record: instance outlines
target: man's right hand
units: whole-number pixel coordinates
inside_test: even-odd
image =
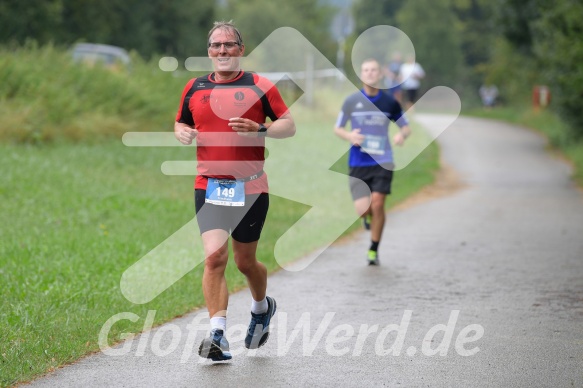
[[[357,128],[358,129],[353,129],[349,134],[348,139],[351,143],[352,144],[359,147],[364,140],[365,136],[360,133],[361,130]]]
[[[183,145],[188,145],[192,144],[193,139],[197,137],[198,131],[192,127],[186,124],[176,122],[174,129],[175,136]]]

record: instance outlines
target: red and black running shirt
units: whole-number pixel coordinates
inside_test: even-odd
[[[244,179],[262,171],[265,159],[265,139],[261,137],[245,137],[232,130],[228,125],[230,118],[243,117],[263,124],[268,116],[273,122],[287,113],[288,109],[275,85],[265,78],[253,73],[241,71],[234,79],[222,82],[214,80],[214,73],[190,80],[186,85],[183,91],[180,105],[176,117],[177,122],[191,125],[200,132],[196,137],[197,153],[197,176],[195,180],[195,189],[207,189],[207,177]],[[245,194],[268,193],[267,177],[264,173],[260,178],[245,183]]]

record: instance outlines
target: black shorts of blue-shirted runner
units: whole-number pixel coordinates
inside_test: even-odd
[[[360,183],[361,180],[367,185],[371,193],[376,192],[387,195],[391,193],[391,188],[393,176],[393,164],[389,164],[385,165],[380,165],[361,167],[351,167],[349,170],[349,184],[353,201],[363,197],[370,196],[370,194]]]

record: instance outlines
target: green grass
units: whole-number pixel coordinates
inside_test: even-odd
[[[549,110],[544,110],[535,111],[531,107],[511,106],[502,106],[491,110],[475,109],[468,110],[463,114],[486,118],[500,120],[524,126],[536,130],[547,138],[550,150],[558,152],[564,156],[571,162],[574,167],[573,178],[579,186],[583,186],[583,140],[575,141],[570,134],[566,124],[560,118],[560,117]]]
[[[201,266],[197,267],[149,303],[139,305],[129,302],[120,292],[120,279],[125,270],[193,218],[192,176],[163,176],[159,166],[166,160],[193,160],[194,148],[163,147],[141,148],[123,146],[118,135],[128,130],[171,131],[175,104],[185,82],[166,80],[171,84],[163,86],[154,71],[136,70],[143,79],[139,81],[152,94],[148,98],[161,104],[139,108],[139,104],[116,107],[116,95],[93,115],[91,126],[79,126],[70,134],[58,130],[75,116],[84,114],[86,107],[72,108],[69,114],[54,112],[56,118],[40,135],[31,137],[26,129],[16,130],[0,144],[0,159],[3,175],[0,185],[0,213],[3,221],[0,225],[0,286],[3,290],[0,305],[0,386],[29,380],[99,349],[97,342],[99,330],[108,318],[120,312],[133,312],[141,318],[137,322],[121,321],[114,326],[109,337],[110,344],[119,341],[121,333],[140,331],[148,310],[156,310],[155,326],[190,311],[204,304],[201,289]],[[298,133],[310,133],[312,137],[305,139],[305,155],[291,154],[287,156],[291,162],[306,158],[317,146],[333,154],[348,146],[333,136],[332,127],[345,93],[323,88],[317,98],[317,107],[310,109],[297,105],[292,111],[298,123]],[[307,205],[272,194],[270,209],[257,257],[273,272],[281,268],[273,256],[276,241],[311,208]],[[433,143],[411,165],[395,174],[394,192],[386,203],[389,208],[433,181],[433,173],[438,167],[438,148]],[[26,112],[20,92],[2,96],[2,103],[21,110],[0,119],[0,126],[5,129],[9,123],[28,125],[34,121]],[[229,290],[233,291],[245,287],[245,279],[230,261],[227,272]],[[305,245],[293,253],[297,258],[326,242],[326,237],[311,232]],[[347,182],[331,195],[329,202],[344,201],[349,196]],[[346,171],[346,160],[341,151],[337,159],[330,160],[331,170]],[[54,88],[40,81],[40,86],[33,83],[14,84],[11,88],[41,90]],[[31,103],[46,112],[62,105],[45,106],[50,103],[42,96]],[[95,69],[97,80],[127,76]],[[9,59],[0,59],[0,77],[9,78],[4,72]],[[106,84],[113,88],[133,85],[109,80]],[[104,128],[105,133],[94,139],[92,128]],[[360,227],[357,220],[343,234],[348,234]],[[411,143],[423,137],[422,131],[416,131]],[[298,185],[300,194],[312,188],[308,185]],[[67,101],[53,89],[55,100]],[[293,174],[306,172],[291,169],[289,179],[295,179]],[[111,123],[119,123],[118,129],[108,130]],[[323,227],[334,221],[323,217]],[[278,160],[272,154],[266,163]],[[45,66],[50,68],[52,59],[47,59]],[[16,54],[26,57],[26,52]]]

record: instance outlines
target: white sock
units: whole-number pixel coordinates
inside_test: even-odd
[[[211,330],[216,329],[220,329],[224,331],[222,332],[226,332],[226,317],[218,316],[219,317],[214,317],[210,318],[210,320]]]
[[[267,312],[268,308],[268,303],[266,298],[264,298],[264,299],[260,301],[254,301],[256,300],[252,299],[251,309],[251,312],[255,314],[262,314]]]

